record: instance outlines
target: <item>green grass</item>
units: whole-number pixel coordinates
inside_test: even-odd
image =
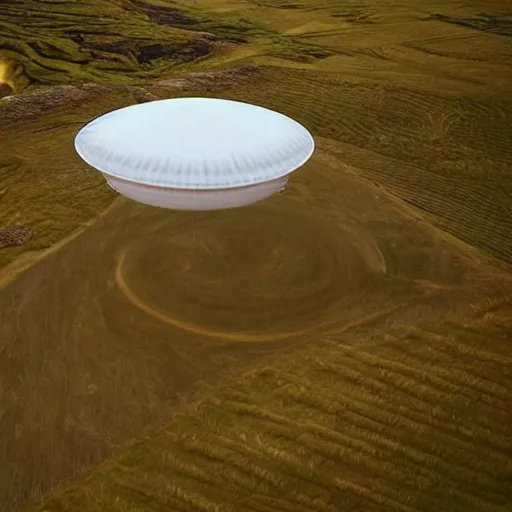
[[[316,134],[346,143],[343,159],[359,173],[429,215],[432,223],[510,265],[512,261],[511,179],[512,98],[505,85],[509,78],[506,29],[510,24],[509,17],[484,15],[476,8],[441,8],[417,4],[392,8],[383,2],[377,6],[351,2],[342,10],[335,1],[284,8],[288,3],[224,2],[209,0],[197,4],[160,1],[132,2],[89,0],[75,3],[22,1],[4,3],[0,24],[0,58],[9,63],[4,73],[16,89],[23,89],[30,80],[29,90],[56,84],[91,82],[107,85],[137,84],[150,88],[157,80],[190,72],[221,69],[234,65],[263,64],[266,78],[217,93],[283,111],[301,121]],[[31,175],[24,163],[25,142],[9,129],[3,137],[5,149],[1,158],[0,191],[22,174]],[[34,241],[27,249],[45,247],[79,226],[71,217],[66,225],[38,202],[32,203],[55,234]],[[98,183],[98,191],[87,198],[93,206],[82,206],[79,222],[103,208],[112,194],[75,161],[85,188]],[[69,145],[74,129],[55,134],[51,130],[32,141],[31,150],[40,154],[63,137],[59,148]],[[11,193],[0,201],[1,225],[12,222],[18,195]],[[107,98],[99,101],[100,107],[87,116],[82,112],[67,116],[68,122],[84,123],[96,114],[120,104]],[[59,180],[46,184],[44,199],[53,204],[60,200]],[[24,250],[16,249],[2,253],[0,264],[5,264]],[[42,220],[19,212],[37,231]],[[148,47],[159,56],[140,62]],[[477,54],[480,64],[466,64],[472,53]],[[62,176],[62,169],[52,163],[49,171]],[[41,125],[53,125],[52,117],[40,119]],[[133,102],[128,93],[124,104]],[[470,20],[461,28],[459,20]],[[479,30],[472,33],[468,24]]]
[[[249,46],[256,41],[265,41],[271,52],[301,59],[330,54],[326,51],[298,40],[282,41],[277,31],[264,25],[230,13],[212,13],[193,4],[176,4],[160,0],[103,2],[99,0],[87,0],[83,2],[37,2],[23,0],[3,3],[3,11],[0,20],[0,59],[16,61],[24,66],[26,76],[34,86],[51,84],[85,82],[127,84],[163,77],[184,71],[183,65],[189,66],[207,60],[207,65],[213,65],[223,43],[232,43]]]
[[[73,140],[74,134],[89,115],[102,104],[95,103],[93,109],[83,106],[79,117],[73,111],[55,112],[44,117],[47,131],[41,131],[41,124],[37,121],[30,126],[24,125],[22,129],[13,126],[6,132],[0,134],[0,144],[9,150],[0,157],[0,187],[4,192],[0,200],[0,227],[16,224],[29,226],[34,235],[31,241],[25,246],[8,248],[0,251],[0,267],[4,266],[26,251],[35,251],[48,248],[67,236],[103,211],[112,201],[115,195],[109,187],[105,187],[103,178],[97,173],[86,171],[74,153]],[[116,101],[130,98],[130,95],[119,95],[115,101],[111,96],[105,104],[105,110]]]
[[[29,225],[35,236],[26,246],[0,250],[0,269],[24,253],[48,248],[93,220],[116,197],[102,179],[75,156],[72,141],[77,130],[95,116],[121,106],[157,98],[201,94],[252,102],[286,113],[306,125],[318,137],[325,137],[321,154],[336,157],[350,172],[377,185],[404,208],[509,267],[512,263],[512,109],[509,20],[504,1],[492,0],[483,16],[480,3],[370,2],[240,0],[201,0],[196,4],[151,0],[136,2],[11,0],[0,3],[0,79],[12,86],[17,96],[0,102],[0,227],[15,224]],[[180,414],[165,428],[124,449],[123,453],[27,509],[32,512],[113,511],[371,511],[506,511],[510,494],[509,421],[511,307],[506,302],[468,320],[447,321],[438,326],[398,328],[352,333],[343,339],[312,340],[310,346],[223,387],[200,391],[197,405]],[[239,78],[220,75],[191,79],[176,87],[161,82],[197,71],[214,71],[255,64],[259,72]],[[88,83],[99,84],[95,90],[82,86]]]
[[[512,468],[508,454],[510,430],[507,405],[510,382],[510,361],[506,325],[512,304],[506,302],[464,324],[454,321],[432,328],[406,328],[353,335],[348,339],[324,340],[242,378],[224,388],[209,391],[212,396],[177,417],[164,430],[154,433],[126,450],[124,454],[81,478],[78,482],[26,510],[31,512],[122,511],[306,511],[335,512],[345,510],[403,511],[436,510],[505,512],[512,487],[506,476]],[[481,338],[486,339],[488,346],[483,348]]]
[[[210,12],[193,4],[172,4],[164,1],[132,2],[88,0],[84,2],[3,2],[0,18],[0,80],[9,84],[16,93],[32,93],[55,85],[93,83],[117,89],[96,91],[94,97],[83,99],[80,91],[69,91],[58,110],[57,104],[44,107],[48,101],[27,98],[26,104],[6,102],[0,105],[0,114],[5,122],[0,125],[0,142],[3,148],[0,160],[0,229],[13,224],[27,225],[35,235],[28,245],[5,249],[0,252],[0,269],[26,252],[48,248],[92,219],[111,202],[114,195],[97,174],[88,170],[74,153],[72,141],[77,130],[90,119],[108,110],[141,100],[131,91],[121,88],[130,84],[151,85],[160,80],[190,71],[224,68],[237,59],[243,64],[247,55],[270,55],[305,63],[333,53],[296,38],[282,38],[275,29],[235,14]],[[46,114],[27,125],[23,124],[41,107]]]

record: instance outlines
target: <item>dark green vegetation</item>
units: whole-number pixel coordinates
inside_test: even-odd
[[[15,94],[0,101],[0,234],[22,225],[33,235],[25,245],[0,250],[0,510],[63,511],[305,511],[504,512],[512,495],[510,447],[512,240],[512,46],[510,13],[505,1],[466,2],[295,0],[102,1],[0,1],[0,94]],[[95,115],[128,104],[181,95],[213,95],[257,103],[293,116],[312,131],[318,144],[314,158],[292,179],[285,194],[242,210],[204,214],[167,212],[120,200],[105,212],[115,196],[101,178],[76,158],[72,143],[75,132]]]

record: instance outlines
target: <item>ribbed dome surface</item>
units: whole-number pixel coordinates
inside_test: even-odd
[[[290,173],[305,163],[314,151],[314,142],[310,133],[300,124],[284,115],[255,105],[227,100],[204,98],[178,98],[151,102],[127,107],[113,111],[94,120],[80,130],[75,139],[75,147],[78,153],[88,164],[106,174],[142,184],[181,189],[215,189],[239,187],[269,181]]]

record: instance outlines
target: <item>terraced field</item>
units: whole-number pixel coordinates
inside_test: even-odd
[[[510,5],[500,0],[461,2],[298,0],[204,0],[176,3],[165,0],[0,0],[0,167],[0,511],[305,511],[501,512],[510,511],[512,351],[512,50]],[[170,97],[200,95],[238,99],[278,110],[307,125],[318,145],[313,159],[293,177],[284,193],[244,209],[212,213],[168,212],[117,199],[110,188],[75,155],[72,139],[81,126],[97,115],[120,106]]]

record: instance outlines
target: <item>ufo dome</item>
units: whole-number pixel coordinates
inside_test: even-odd
[[[238,206],[256,201],[274,193],[284,186],[287,176],[306,162],[314,152],[314,142],[310,133],[301,125],[287,116],[262,107],[236,101],[206,98],[178,98],[150,102],[122,108],[98,117],[80,130],[75,139],[75,150],[84,161],[104,174],[110,185],[119,192],[145,204],[181,209],[212,209]],[[224,206],[222,196],[230,200]]]

